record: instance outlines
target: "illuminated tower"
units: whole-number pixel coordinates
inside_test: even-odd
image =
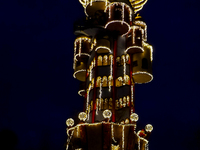
[[[76,23],[74,27],[76,38],[74,44],[74,72],[73,77],[81,81],[78,94],[84,97],[84,111],[79,114],[80,121],[74,125],[74,120],[71,118],[66,120],[68,137],[66,149],[71,150],[148,150],[148,139],[153,128],[151,124],[146,125],[145,130],[137,131],[136,128],[136,123],[138,120],[138,116],[135,112],[135,84],[141,84],[150,82],[153,78],[152,73],[152,68],[153,50],[152,46],[147,43],[147,25],[137,13],[148,0],[79,0],[83,6],[86,15],[86,19]]]

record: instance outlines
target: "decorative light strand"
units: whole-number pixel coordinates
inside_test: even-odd
[[[131,85],[131,105],[134,105],[133,104],[134,98],[133,85]],[[131,109],[131,115],[133,113],[133,109]],[[134,106],[132,106],[132,107],[133,107]]]
[[[100,99],[99,103],[100,101],[99,106],[100,104],[99,110],[101,110],[101,101],[102,97],[101,99],[102,95],[102,81],[100,82],[99,95],[99,101]],[[98,116],[98,111],[97,114]]]
[[[117,142],[114,137],[114,133],[113,122],[111,125],[111,133],[112,139],[116,144]]]
[[[74,72],[73,77],[76,78],[76,75],[77,73],[86,71],[86,69],[82,69],[80,70],[76,70],[78,71]]]
[[[111,88],[113,80],[112,78],[114,77],[112,77],[113,71],[113,56],[111,55],[109,56],[110,60],[110,73],[109,86],[109,92],[111,92]]]
[[[114,21],[109,21],[105,26],[105,28],[107,28],[109,24],[117,22],[119,23],[126,24],[128,27],[128,31],[122,35],[121,34],[122,37],[126,35],[130,30],[130,25],[126,22],[124,22],[120,20],[112,20]]]
[[[125,131],[124,127],[125,127],[123,124],[122,129],[122,150],[124,150],[124,129]]]

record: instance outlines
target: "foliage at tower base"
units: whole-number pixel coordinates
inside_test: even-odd
[[[137,13],[142,9],[147,0],[79,0],[83,6],[87,18],[77,21],[74,25],[74,33],[77,36],[74,43],[74,72],[73,77],[81,81],[78,93],[79,95],[84,97],[84,111],[80,113],[78,117],[81,120],[74,125],[74,120],[71,118],[67,119],[66,123],[68,127],[67,132],[68,138],[66,148],[68,150],[148,150],[148,139],[153,128],[150,124],[146,125],[145,130],[137,131],[136,126],[139,117],[135,112],[135,84],[142,84],[151,82],[153,78],[152,71],[153,49],[151,45],[147,43],[147,25]]]

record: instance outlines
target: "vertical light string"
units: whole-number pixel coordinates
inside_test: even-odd
[[[97,72],[97,54],[95,51],[95,61],[94,65],[95,63],[94,70],[94,82],[93,97],[93,103],[92,118],[92,123],[96,122],[95,121],[95,116],[96,102],[96,86]]]
[[[138,150],[140,150],[140,139],[139,137],[138,144]]]
[[[113,67],[113,59],[112,55],[108,56],[110,57],[110,79],[108,80],[111,80],[107,83],[109,83],[109,92],[111,92],[111,86],[113,81],[112,81]]]
[[[124,144],[125,146],[124,141],[124,129],[125,131],[124,127],[126,126],[122,125],[122,150],[124,150]]]
[[[121,24],[125,23],[124,22],[124,5],[126,4],[122,3],[122,20]]]
[[[113,122],[111,125],[111,133],[112,139],[116,144],[117,142],[114,138],[114,133]]]

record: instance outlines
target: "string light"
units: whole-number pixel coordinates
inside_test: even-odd
[[[109,54],[111,52],[110,48],[109,48],[105,46],[99,46],[94,50],[97,51],[98,54],[98,49],[104,49],[108,51]]]
[[[76,78],[76,74],[82,72],[86,72],[86,69],[79,69],[81,70],[76,70],[78,71],[74,72],[73,77]]]
[[[133,105],[134,98],[133,85],[131,85],[131,105]],[[131,113],[133,113],[133,109],[131,109]]]
[[[112,139],[116,144],[117,142],[114,137],[114,134],[113,123],[111,125],[111,133]]]
[[[110,24],[115,23],[117,23],[126,24],[128,28],[128,31],[122,35],[121,34],[122,37],[126,35],[130,30],[131,29],[129,24],[126,22],[124,22],[120,20],[112,20],[114,21],[109,21],[105,26],[106,29]]]
[[[122,150],[124,150],[124,129],[125,131],[124,127],[126,126],[122,126]]]
[[[78,95],[83,96],[81,93],[85,92],[85,90],[79,90],[78,93]]]
[[[142,53],[143,51],[144,53],[144,49],[142,47],[138,46],[132,46],[128,47],[125,51],[125,53],[129,53],[127,52],[131,49],[140,49]]]

